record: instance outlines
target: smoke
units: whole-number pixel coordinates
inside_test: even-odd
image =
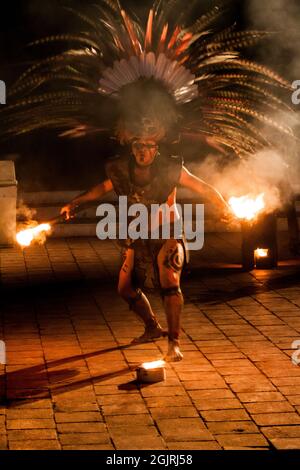
[[[17,210],[17,220],[23,224],[21,225],[27,225],[31,224],[34,220],[36,214],[36,210],[28,207],[26,204],[24,204],[23,200],[19,200]]]
[[[249,160],[233,162],[225,167],[220,168],[217,156],[209,155],[202,164],[198,165],[194,164],[190,165],[191,171],[199,177],[216,188],[223,196],[228,201],[231,196],[238,197],[247,195],[255,199],[259,194],[264,193],[264,199],[266,206],[266,212],[271,212],[284,206],[288,201],[291,195],[288,183],[288,165],[278,152],[271,150],[266,150],[260,152]]]
[[[267,3],[260,0],[251,0],[247,3],[246,12],[252,28],[274,32],[270,40],[265,42],[258,49],[258,59],[267,64],[283,75],[288,80],[292,83],[296,80],[300,80],[300,4],[299,0],[269,0]],[[280,145],[280,151],[282,158],[286,161],[289,166],[289,171],[284,173],[285,177],[289,179],[294,192],[300,192],[300,165],[299,144],[298,140],[293,143],[289,138],[280,137],[275,131],[271,137],[271,141],[276,145]],[[292,91],[289,104],[295,112],[294,115],[290,114],[283,117],[285,123],[291,127],[297,137],[300,138],[300,105],[296,106],[292,106]],[[282,116],[276,115],[275,119],[282,120]]]
[[[292,80],[296,79],[300,79],[300,59],[299,50],[300,32],[299,28],[300,16],[300,5],[299,0],[268,0],[268,2],[263,2],[260,0],[251,0],[246,2],[246,13],[252,28],[265,30],[275,33],[270,42],[259,49],[259,56],[263,59],[281,68],[281,72]]]

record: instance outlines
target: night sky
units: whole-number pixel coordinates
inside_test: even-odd
[[[17,176],[21,187],[28,190],[39,189],[43,190],[52,189],[84,189],[103,179],[103,158],[114,154],[116,150],[114,143],[101,137],[78,141],[71,141],[56,138],[55,133],[45,131],[15,139],[1,144],[0,159],[10,158],[16,160]],[[72,15],[64,10],[64,6],[85,8],[89,4],[95,4],[97,0],[49,0],[41,2],[40,0],[13,0],[5,3],[5,15],[1,16],[0,66],[0,79],[6,82],[7,88],[40,52],[25,46],[31,41],[48,35],[76,30],[77,26],[76,21]],[[253,26],[253,20],[247,16],[247,0],[237,0],[232,2],[232,16],[242,28]],[[148,0],[123,0],[121,4],[134,8],[137,13],[145,17],[152,2]],[[282,72],[289,60],[288,53],[283,46],[281,56],[276,61],[276,69]],[[208,0],[199,0],[199,12],[204,12],[206,6],[210,6],[215,2]],[[269,9],[266,4],[266,15]],[[254,52],[248,51],[250,56]]]

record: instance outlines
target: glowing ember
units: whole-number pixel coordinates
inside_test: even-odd
[[[268,256],[269,252],[269,251],[270,250],[266,249],[257,248],[254,252],[256,258],[264,258]]]
[[[35,239],[43,232],[48,232],[51,230],[51,226],[48,224],[40,224],[38,226],[20,231],[16,236],[16,239],[19,244],[24,247],[26,246],[30,246],[31,242]]]
[[[148,370],[151,369],[155,369],[160,368],[165,366],[165,361],[161,360],[157,360],[157,361],[150,362],[146,362],[142,364],[141,364],[140,368],[141,367]]]
[[[229,200],[229,204],[237,218],[241,219],[250,220],[254,219],[257,215],[265,207],[264,196],[264,192],[254,199],[248,196],[244,196],[237,198],[232,196]]]

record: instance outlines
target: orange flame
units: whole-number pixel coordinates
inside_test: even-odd
[[[150,370],[160,368],[165,366],[165,361],[163,360],[159,360],[151,362],[146,362],[142,364],[141,365],[142,368],[148,370]]]
[[[257,248],[254,252],[256,258],[266,258],[268,256],[269,252],[269,250],[267,249]]]
[[[236,217],[240,219],[251,220],[255,218],[265,207],[264,197],[264,193],[262,193],[255,198],[255,199],[248,196],[243,196],[238,198],[234,197],[231,197],[228,202],[232,209]]]
[[[21,231],[17,233],[16,237],[17,243],[23,247],[27,247],[30,246],[30,245],[34,239],[38,239],[39,235],[43,232],[48,232],[52,229],[51,228],[50,224],[44,223],[32,228],[26,229]]]

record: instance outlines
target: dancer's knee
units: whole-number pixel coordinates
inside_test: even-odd
[[[118,288],[118,292],[121,297],[129,304],[130,309],[132,309],[138,300],[139,301],[141,298],[143,293],[142,293],[141,289],[137,288],[138,289],[134,289],[130,286],[131,287],[125,286],[119,286]]]
[[[182,292],[180,286],[171,286],[173,287],[161,288],[161,295],[164,299],[164,297],[177,296],[182,297]]]

